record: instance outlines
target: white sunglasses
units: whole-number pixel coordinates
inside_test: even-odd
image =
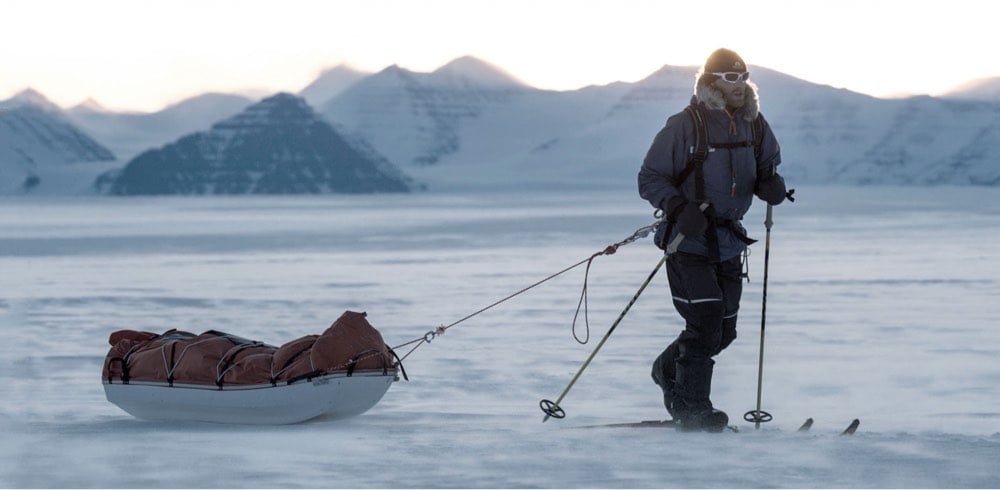
[[[743,81],[749,80],[750,76],[750,72],[714,72],[711,74],[719,77],[727,82],[731,83],[735,83]]]

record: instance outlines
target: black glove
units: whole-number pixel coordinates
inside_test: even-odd
[[[703,211],[699,208],[699,204],[695,202],[685,202],[676,219],[676,224],[678,231],[686,237],[698,237],[703,235],[707,229],[708,223],[707,219]]]
[[[779,174],[773,173],[759,179],[756,186],[755,193],[757,196],[771,205],[777,205],[784,201],[787,191],[783,177]]]

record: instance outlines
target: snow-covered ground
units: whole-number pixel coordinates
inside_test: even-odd
[[[581,267],[449,330],[404,362],[411,381],[399,381],[373,410],[353,419],[271,427],[154,423],[136,420],[105,401],[99,377],[109,333],[119,329],[223,330],[275,344],[324,329],[345,310],[365,311],[391,346],[417,338],[587,257],[652,221],[649,207],[630,191],[539,196],[517,193],[369,196],[189,198],[49,198],[0,200],[0,384],[0,487],[997,487],[1000,446],[1000,253],[1000,190],[986,188],[800,188],[798,203],[776,207],[772,238],[763,405],[776,419],[757,431],[740,416],[755,406],[764,240],[753,247],[738,341],[718,358],[713,400],[740,425],[740,433],[686,434],[654,429],[580,429],[585,425],[664,418],[658,389],[649,378],[650,362],[682,327],[668,301],[665,277],[658,275],[562,403],[568,418],[541,423],[540,398],[556,399],[660,257],[648,239],[594,261],[589,284],[591,343],[577,345],[569,329],[584,277]],[[758,202],[746,222],[753,236],[763,239],[763,206]],[[836,435],[854,416],[862,419],[861,431],[851,438]],[[817,419],[812,432],[798,435],[794,429],[808,416]]]

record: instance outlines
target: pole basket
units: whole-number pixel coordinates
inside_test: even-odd
[[[757,424],[769,422],[773,420],[772,415],[765,411],[752,410],[745,413],[743,417],[745,421],[750,422]]]
[[[553,418],[560,419],[564,418],[566,415],[563,409],[558,405],[556,403],[546,399],[540,401],[539,405],[542,411],[548,416]]]

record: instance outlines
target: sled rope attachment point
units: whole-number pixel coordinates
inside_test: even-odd
[[[587,283],[591,264],[597,257],[614,254],[621,247],[645,237],[654,232],[660,223],[658,222],[638,229],[632,234],[624,239],[611,245],[572,265],[474,312],[448,325],[441,325],[419,337],[391,348],[395,350],[412,345],[413,346],[406,354],[399,358],[400,363],[422,345],[431,343],[436,337],[444,334],[448,329],[487,311],[565,273],[582,265],[586,264],[586,270],[581,295],[573,321],[573,336],[580,344],[586,344],[589,339],[589,322],[587,304]],[[576,323],[581,306],[583,307],[587,334],[582,342],[576,334]]]

